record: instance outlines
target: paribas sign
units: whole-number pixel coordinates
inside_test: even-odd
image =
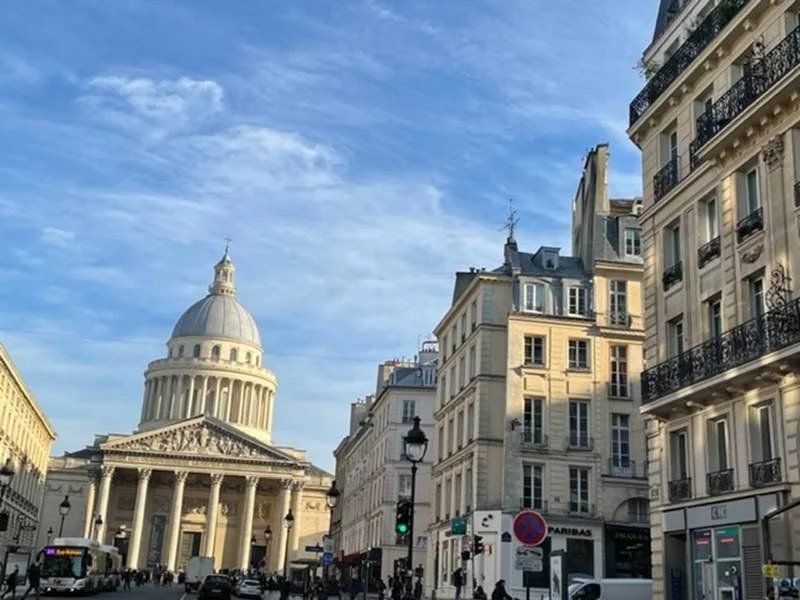
[[[584,529],[565,527],[550,527],[548,532],[552,535],[577,536],[586,537],[592,537],[592,531],[588,529]]]

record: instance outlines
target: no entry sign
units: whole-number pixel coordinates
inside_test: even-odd
[[[522,545],[538,546],[546,539],[548,532],[548,527],[546,521],[538,512],[525,510],[516,515],[513,522],[513,531],[515,536]]]

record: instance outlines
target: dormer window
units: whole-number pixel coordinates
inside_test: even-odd
[[[545,269],[552,270],[558,269],[558,260],[559,256],[557,251],[551,250],[545,250],[542,255],[542,263]]]
[[[570,287],[568,291],[568,314],[575,316],[585,316],[587,313],[587,289],[582,287]]]
[[[538,283],[528,283],[523,285],[523,310],[526,312],[544,312],[544,302],[545,288],[544,284]]]

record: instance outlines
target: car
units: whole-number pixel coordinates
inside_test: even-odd
[[[260,598],[262,594],[261,583],[255,579],[244,579],[236,585],[235,594],[238,596],[243,598],[248,597],[253,597]]]
[[[225,575],[213,574],[204,576],[198,590],[198,600],[210,600],[214,599],[231,600],[231,580]]]

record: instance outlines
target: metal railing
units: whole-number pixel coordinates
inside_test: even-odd
[[[741,242],[755,232],[763,230],[763,208],[759,207],[743,218],[739,220],[736,226],[737,237],[737,241]]]
[[[548,513],[548,501],[541,498],[537,499],[531,497],[526,497],[524,496],[520,498],[520,509],[524,510],[528,509],[537,511],[541,513]]]
[[[669,161],[655,174],[653,179],[654,201],[658,201],[677,185],[679,181],[679,170],[678,157],[676,156]]]
[[[682,272],[682,261],[678,261],[665,269],[662,275],[662,283],[665,290],[669,289],[674,284],[682,280],[683,273]]]
[[[594,445],[594,439],[587,434],[572,432],[566,439],[566,448],[569,450],[592,450]]]
[[[734,490],[734,472],[732,468],[707,473],[707,490],[710,495],[717,495]]]
[[[697,136],[692,143],[696,151],[723,129],[736,117],[767,91],[785,75],[800,63],[800,28],[796,28],[762,57],[755,57],[749,65],[749,70],[738,80],[706,111],[697,120]]]
[[[639,465],[638,471],[636,462],[627,458],[621,457],[613,457],[608,460],[607,475],[612,477],[629,478],[646,478],[646,473],[643,465]]]
[[[579,501],[579,502],[570,501],[568,504],[567,514],[574,516],[592,517],[596,515],[596,508],[594,504]]]
[[[777,457],[768,460],[752,463],[749,466],[750,483],[752,487],[759,487],[782,481],[781,466],[781,459]]]
[[[683,478],[685,479],[672,480],[668,482],[668,496],[670,502],[675,502],[690,499],[692,495],[691,486],[692,478]]]
[[[722,0],[694,30],[687,38],[685,42],[675,51],[649,80],[642,91],[632,101],[629,108],[629,124],[633,125],[644,113],[649,107],[689,66],[694,60],[717,36],[749,0]]]
[[[800,341],[800,299],[795,299],[727,331],[717,337],[697,345],[674,357],[645,370],[642,374],[642,404],[648,403],[677,390],[723,372],[752,360]]]
[[[721,254],[721,241],[719,235],[713,239],[699,247],[697,252],[698,256],[698,267],[701,268]]]
[[[800,181],[799,181],[794,184],[794,206],[796,207],[800,207]]]
[[[632,319],[631,315],[626,311],[613,311],[608,313],[608,322],[610,326],[615,327],[628,327],[631,325]]]

